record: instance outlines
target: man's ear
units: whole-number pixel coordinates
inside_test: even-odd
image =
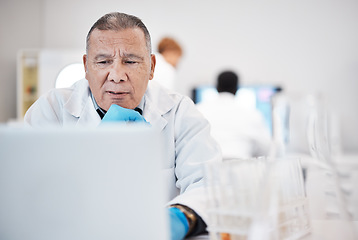
[[[154,72],[156,64],[156,58],[154,54],[151,54],[151,70],[149,80],[152,80],[154,76]]]
[[[83,56],[83,63],[85,72],[87,75],[87,56],[85,53]]]

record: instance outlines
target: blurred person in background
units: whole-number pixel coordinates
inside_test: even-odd
[[[245,106],[244,103],[239,104],[235,97],[237,91],[239,86],[239,77],[235,72],[229,71],[225,71],[219,74],[216,87],[219,95],[212,99],[198,103],[197,107],[209,121],[211,125],[211,131],[212,135],[218,142],[222,150],[224,159],[241,158],[249,158],[269,155],[268,154],[269,149],[271,142],[271,138],[269,128],[266,126],[263,115],[255,108]]]
[[[164,37],[166,38],[162,38],[158,45],[157,49],[158,53],[156,55],[156,62],[157,60],[156,68],[153,80],[153,82],[158,82],[163,86],[171,90],[175,90],[176,76],[177,67],[180,60],[183,54],[182,48],[178,42],[174,39],[169,37]]]

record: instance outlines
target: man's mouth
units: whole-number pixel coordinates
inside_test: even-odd
[[[106,92],[112,95],[121,95],[128,94],[128,92],[118,92],[112,91],[108,91]]]
[[[127,97],[129,94],[129,92],[120,91],[116,92],[118,91],[108,91],[106,92],[109,97],[113,99],[121,100],[127,98]]]

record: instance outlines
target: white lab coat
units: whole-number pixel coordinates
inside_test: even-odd
[[[247,159],[249,158],[261,156],[267,156],[271,142],[271,138],[269,130],[265,123],[263,116],[258,110],[238,104],[233,94],[224,92],[218,94],[218,96],[205,102],[198,103],[197,107],[210,122],[212,129],[212,135],[217,141],[221,147],[224,159],[239,158]]]
[[[155,54],[156,58],[156,63],[154,75],[153,79],[148,83],[150,84],[156,82],[160,83],[163,86],[171,90],[175,90],[176,80],[177,73],[175,68],[165,60],[165,59],[160,53],[156,53],[158,54]]]
[[[144,102],[143,117],[154,127],[158,128],[163,133],[166,144],[166,151],[165,155],[167,160],[163,172],[166,180],[165,183],[168,193],[168,204],[179,203],[189,206],[194,210],[202,217],[204,221],[208,221],[205,206],[205,198],[203,178],[203,165],[207,162],[221,160],[221,154],[219,146],[210,135],[210,128],[207,121],[196,108],[193,102],[187,97],[165,89],[156,83],[151,83],[148,88],[144,96]],[[24,119],[25,123],[35,127],[41,127],[55,124],[63,126],[97,126],[101,120],[93,105],[87,80],[83,79],[74,84],[71,88],[61,89],[54,89],[38,99],[30,108],[26,114]]]

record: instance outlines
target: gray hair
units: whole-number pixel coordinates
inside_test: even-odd
[[[97,29],[100,30],[112,30],[117,31],[126,29],[131,28],[138,28],[142,30],[145,36],[147,48],[149,52],[149,55],[152,51],[151,44],[151,38],[149,32],[147,28],[141,20],[137,17],[123,13],[117,12],[113,12],[105,15],[96,21],[89,31],[87,35],[86,42],[86,52],[88,52],[89,46],[89,42],[90,36],[93,30]]]

